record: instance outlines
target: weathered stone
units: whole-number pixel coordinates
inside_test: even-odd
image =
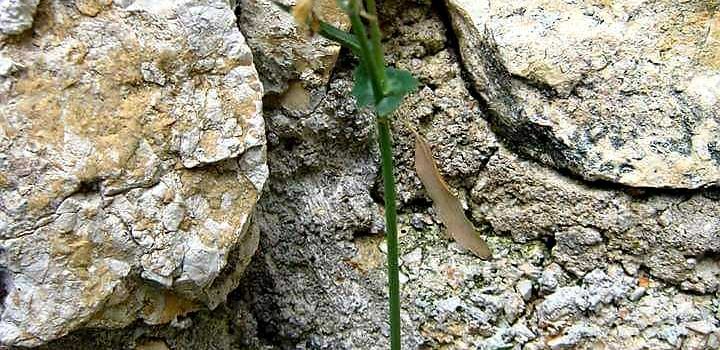
[[[238,0],[238,23],[254,52],[256,65],[261,75],[266,92],[279,94],[282,105],[292,110],[309,110],[313,90],[327,83],[340,50],[340,46],[317,35],[313,35],[297,25],[293,17],[282,10],[272,0]],[[335,0],[315,0],[315,11],[324,21],[341,28],[349,28],[349,20],[337,6]],[[294,5],[294,0],[281,1],[286,5]]]
[[[525,279],[520,281],[519,281],[516,287],[517,292],[522,296],[523,300],[528,301],[532,298],[533,287],[532,282],[532,281]]]
[[[399,195],[399,223],[401,254],[409,260],[400,267],[408,279],[402,286],[403,349],[438,348],[467,349],[501,348],[545,350],[551,343],[571,349],[676,349],[678,339],[686,349],[717,349],[717,335],[696,333],[686,323],[705,331],[699,320],[718,325],[718,299],[713,288],[717,273],[717,191],[660,191],[633,189],[612,184],[595,185],[518,156],[498,143],[480,104],[469,94],[457,55],[445,34],[441,13],[426,0],[384,1],[380,15],[389,65],[411,70],[422,84],[394,118],[393,135]],[[266,96],[271,173],[268,188],[259,205],[257,221],[262,234],[261,247],[239,289],[215,312],[202,311],[174,323],[182,327],[134,327],[128,330],[75,333],[46,347],[73,350],[130,348],[143,339],[164,339],[172,349],[386,349],[388,342],[387,303],[381,189],[372,117],[356,108],[351,96],[353,59],[342,54],[326,88],[316,89],[311,111],[276,102],[273,95]],[[486,262],[462,251],[445,234],[413,169],[413,137],[408,124],[427,137],[446,181],[472,212],[472,220],[493,249],[494,258]],[[512,292],[525,279],[537,288],[522,309],[519,294]],[[603,247],[600,255],[583,254],[597,247]],[[645,287],[645,294],[634,300],[637,289]],[[563,237],[580,243],[570,247]]]
[[[7,0],[0,2],[0,38],[4,35],[14,35],[19,34],[28,29],[32,26],[35,13],[40,0]]]
[[[257,232],[246,229],[266,178],[264,121],[261,115],[262,89],[248,49],[225,0],[197,1],[115,1],[43,1],[37,11],[32,35],[6,41],[0,45],[0,57],[11,66],[0,75],[0,258],[3,296],[0,320],[0,342],[5,345],[35,346],[81,327],[121,327],[140,319],[152,324],[163,323],[204,306],[214,308],[236,286],[257,245]]]
[[[576,348],[584,341],[591,340],[600,336],[601,332],[597,326],[584,324],[572,325],[562,336],[561,336],[550,339],[547,343],[552,350]]]
[[[565,266],[567,270],[578,276],[581,276],[593,269],[603,266],[603,257],[606,253],[606,249],[601,234],[596,229],[575,226],[568,229],[556,232],[555,237],[557,244],[552,251],[553,256],[557,261]]]
[[[696,188],[720,184],[720,128],[715,117],[720,111],[720,15],[715,1],[649,2],[627,0],[617,1],[557,1],[535,0],[512,1],[472,0],[447,0],[465,63],[481,96],[488,104],[495,130],[511,142],[514,148],[543,162],[572,172],[588,180],[602,180],[643,187]]]
[[[559,241],[555,255],[565,267],[580,275],[594,266],[603,265],[598,257],[611,255],[621,261],[626,259],[643,264],[655,275],[673,283],[682,284],[683,288],[703,292],[716,291],[720,283],[720,265],[706,253],[720,252],[720,241],[716,238],[720,228],[720,205],[707,194],[698,193],[685,196],[666,194],[635,196],[622,191],[589,187],[583,182],[571,179],[531,161],[522,160],[502,146],[487,163],[487,169],[479,175],[471,196],[475,205],[473,212],[477,219],[488,222],[496,231],[510,234],[516,241],[525,241],[550,236]],[[598,231],[574,243],[561,242],[572,232],[591,232]],[[598,232],[603,238],[603,242],[598,241]],[[595,242],[588,246],[584,242]],[[687,259],[694,256],[698,259]]]

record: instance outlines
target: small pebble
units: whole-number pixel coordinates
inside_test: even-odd
[[[629,298],[631,301],[635,301],[639,300],[642,296],[644,296],[646,292],[646,288],[642,287],[638,287],[630,294]]]
[[[516,288],[517,291],[522,297],[525,301],[529,301],[532,297],[532,290],[533,288],[532,281],[525,279],[523,279],[517,283]]]

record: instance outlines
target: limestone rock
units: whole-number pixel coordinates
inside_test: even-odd
[[[281,94],[281,103],[287,108],[295,110],[309,110],[311,88],[321,87],[327,83],[341,46],[319,36],[308,33],[297,25],[291,15],[284,12],[271,0],[238,0],[238,23],[255,55],[255,61],[262,78],[266,92]],[[323,20],[340,28],[349,28],[349,20],[337,6],[335,0],[317,0],[315,4],[315,11]],[[295,1],[281,1],[289,6],[294,5]]]
[[[405,262],[400,269],[407,278],[402,287],[403,349],[429,348],[476,349],[549,349],[549,344],[568,349],[676,349],[679,342],[686,349],[718,349],[717,331],[703,334],[719,324],[717,312],[718,190],[668,191],[631,189],[611,184],[592,184],[518,155],[500,144],[489,127],[482,106],[468,92],[458,56],[446,34],[441,12],[424,0],[382,1],[381,14],[387,60],[393,66],[413,71],[422,86],[404,105],[393,126],[399,197],[399,238]],[[185,328],[139,326],[124,330],[74,333],[44,348],[74,350],[131,348],[144,339],[165,339],[172,349],[296,349],[387,349],[388,325],[381,189],[372,117],[356,108],[351,96],[353,60],[342,56],[317,105],[309,113],[271,103],[264,105],[267,120],[271,176],[258,208],[257,223],[262,232],[260,249],[238,291],[214,312],[203,311],[181,320]],[[427,137],[448,185],[466,202],[473,221],[494,251],[494,259],[483,261],[459,249],[446,236],[413,170],[413,137],[405,121]]]
[[[35,18],[32,36],[9,39],[0,45],[1,70],[0,79],[0,261],[3,294],[0,321],[0,341],[5,345],[35,346],[81,327],[122,327],[140,318],[151,324],[169,322],[177,316],[204,306],[216,307],[235,286],[257,245],[257,231],[247,231],[255,205],[266,178],[264,122],[261,113],[262,88],[243,36],[236,27],[234,14],[225,0],[149,1],[55,1],[42,1]]]
[[[0,36],[5,35],[14,35],[19,34],[30,28],[33,24],[33,20],[39,1],[40,0],[6,0],[1,2],[0,3]]]
[[[603,260],[606,250],[601,233],[597,230],[590,228],[580,226],[576,226],[568,229],[559,231],[555,233],[555,238],[557,245],[553,248],[552,253],[555,260],[564,265],[568,270],[576,275],[581,276],[595,268],[603,266]]]
[[[471,196],[476,205],[473,213],[480,220],[488,221],[495,231],[509,234],[517,241],[528,241],[547,236],[557,236],[558,243],[553,252],[558,261],[575,274],[581,275],[592,268],[604,265],[601,256],[611,256],[619,260],[639,263],[649,268],[651,273],[665,280],[680,284],[686,289],[695,290],[703,293],[716,291],[720,285],[720,267],[711,255],[720,250],[717,234],[720,230],[720,205],[707,192],[684,196],[668,194],[656,194],[634,195],[621,191],[589,187],[585,183],[565,177],[534,162],[521,159],[501,146],[487,164],[487,169],[479,175]]]
[[[720,128],[716,117],[720,111],[720,13],[713,1],[655,2],[627,0],[611,1],[558,1],[536,0],[510,1],[480,0],[448,0],[464,60],[477,89],[490,108],[494,129],[517,149],[542,162],[567,170],[588,180],[601,180],[641,187],[695,188],[720,184]]]

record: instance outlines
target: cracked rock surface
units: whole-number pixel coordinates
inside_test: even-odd
[[[492,112],[490,116],[496,130],[524,154],[557,168],[566,169],[588,180],[603,180],[638,187],[697,188],[718,184],[720,180],[720,133],[717,116],[720,112],[720,14],[717,1],[698,0],[684,1],[575,1],[531,0],[514,1],[492,0],[448,0],[463,57],[475,85]]]
[[[482,85],[471,84],[477,71],[470,63],[456,8],[435,1],[385,1],[381,8],[387,60],[391,65],[411,70],[420,82],[420,89],[404,103],[394,122],[396,173],[399,191],[403,349],[436,349],[537,350],[544,349],[713,350],[720,348],[719,250],[718,189],[658,189],[627,186],[616,181],[592,182],[573,172],[550,166],[551,154],[539,160],[522,150],[493,119],[493,106],[483,95]],[[120,331],[79,331],[47,345],[43,349],[139,349],[160,342],[173,349],[388,349],[388,335],[382,201],[373,119],[366,111],[357,110],[351,96],[353,58],[342,52],[328,79],[299,80],[265,96],[270,176],[256,213],[257,228],[261,233],[259,249],[238,288],[214,311],[201,311],[177,318],[168,326],[135,325]],[[449,240],[413,169],[413,139],[404,119],[428,139],[440,170],[495,254],[492,260],[482,261]],[[259,45],[273,33],[252,31],[245,34]],[[278,60],[258,55],[258,66],[272,67]],[[258,28],[246,22],[240,2],[240,28]],[[298,71],[284,72],[290,81],[303,75]],[[585,2],[563,2],[557,6],[584,6]],[[302,108],[292,102],[304,90]],[[627,3],[598,1],[606,6]],[[503,70],[501,61],[487,62]],[[555,1],[545,1],[547,11]],[[482,41],[474,44],[486,50]]]
[[[235,286],[256,248],[258,237],[246,229],[267,176],[264,125],[261,113],[262,87],[252,61],[252,55],[236,25],[232,9],[226,1],[77,1],[43,1],[37,9],[32,30],[0,39],[0,199],[0,344],[36,346],[82,327],[123,327],[139,319],[151,324],[171,322],[175,317],[203,307],[215,308]],[[9,1],[0,6],[1,16],[19,17],[8,6],[25,2]]]

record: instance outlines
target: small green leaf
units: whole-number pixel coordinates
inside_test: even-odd
[[[372,86],[369,75],[363,64],[360,64],[354,71],[354,79],[355,83],[352,92],[353,95],[356,99],[358,107],[362,107],[373,104],[375,100]]]
[[[328,39],[336,42],[350,49],[353,53],[358,54],[360,50],[360,46],[358,42],[356,37],[352,34],[341,30],[323,21],[319,21],[319,34],[324,37]]]
[[[416,79],[408,71],[391,68],[386,68],[386,86],[385,97],[376,105],[376,113],[381,117],[387,116],[393,113],[400,105],[405,95],[417,89],[418,83]]]
[[[402,102],[404,95],[391,95],[385,97],[377,104],[376,108],[376,112],[379,117],[384,117],[389,115],[393,113],[399,106]]]
[[[350,7],[349,0],[336,0],[336,2],[339,8],[346,12],[346,13],[350,11]]]
[[[386,68],[386,95],[404,95],[417,89],[418,81],[413,77],[411,73],[405,70],[401,70],[392,68]]]

